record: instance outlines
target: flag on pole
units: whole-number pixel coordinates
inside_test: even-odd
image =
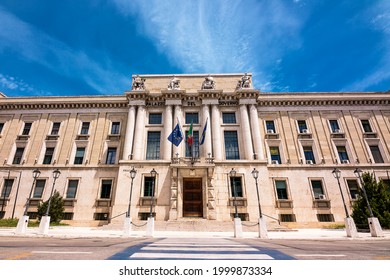
[[[179,122],[177,124],[171,133],[168,137],[168,140],[174,144],[175,146],[179,146],[179,145],[183,139],[184,138],[183,135],[182,131],[180,127]]]
[[[191,122],[190,128],[188,132],[187,133],[187,142],[190,148],[192,148],[193,142],[193,123]]]
[[[205,125],[202,132],[201,138],[200,145],[203,145],[204,143],[205,138],[206,134],[207,126],[208,122],[208,118],[207,117]]]

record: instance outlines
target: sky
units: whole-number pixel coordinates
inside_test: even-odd
[[[135,74],[167,74],[252,73],[254,87],[264,92],[390,91],[390,0],[184,0],[30,0],[26,1],[0,0],[0,91],[9,97],[31,96],[120,95],[131,88],[131,76]]]

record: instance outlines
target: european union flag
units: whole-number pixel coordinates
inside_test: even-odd
[[[184,138],[183,134],[179,125],[179,122],[175,127],[170,135],[169,134],[168,140],[174,144],[175,146],[179,146],[179,145]]]

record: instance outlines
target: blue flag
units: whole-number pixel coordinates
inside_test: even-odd
[[[175,127],[170,135],[169,134],[168,140],[174,144],[175,146],[179,146],[179,145],[184,138],[183,134],[180,127],[179,122]]]
[[[204,127],[202,133],[201,138],[200,145],[203,145],[204,143],[205,138],[206,134],[207,125],[208,121],[208,119],[207,119]]]

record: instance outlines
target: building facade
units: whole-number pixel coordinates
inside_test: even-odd
[[[1,179],[0,216],[20,218],[26,210],[31,219],[36,217],[38,203],[49,199],[53,186],[65,199],[65,221],[74,225],[100,225],[116,220],[123,220],[128,209],[133,220],[144,220],[152,213],[158,221],[178,220],[192,218],[230,222],[236,214],[246,221],[257,221],[260,209],[269,224],[278,220],[291,227],[319,227],[328,223],[342,223],[346,215],[338,183],[331,173],[336,166],[341,172],[340,184],[349,213],[358,194],[359,182],[354,173],[355,168],[375,173],[376,178],[389,182],[390,162],[390,92],[363,92],[279,93],[261,92],[253,87],[251,73],[195,75],[134,75],[131,88],[122,95],[108,96],[33,97],[10,98],[0,94],[0,169]],[[62,173],[54,182],[53,172],[56,168]],[[40,176],[34,180],[32,170],[40,170]],[[192,135],[192,146],[186,140],[188,134]],[[256,181],[252,175],[254,169],[259,172]],[[137,174],[131,179],[130,172],[133,167]],[[151,170],[157,171],[154,178]]]

